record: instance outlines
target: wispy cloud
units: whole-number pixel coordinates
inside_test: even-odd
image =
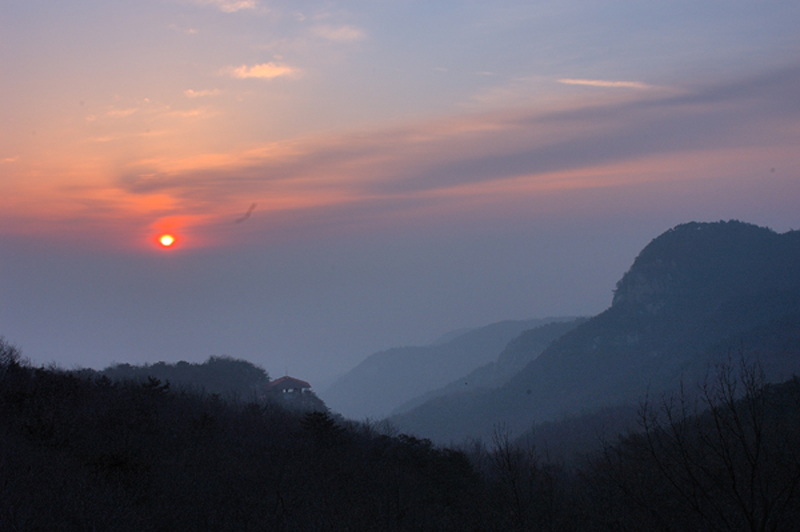
[[[250,66],[244,65],[230,70],[232,76],[241,79],[253,78],[262,79],[271,79],[281,77],[291,77],[299,74],[299,69],[279,63],[271,62]]]
[[[15,162],[19,159],[19,156],[15,156],[13,157],[8,157],[0,160],[0,162],[6,163],[10,163]]]
[[[192,3],[200,5],[208,5],[213,6],[226,13],[233,13],[241,10],[254,9],[258,6],[257,0],[193,0]]]
[[[365,37],[365,32],[359,28],[348,25],[337,26],[327,25],[320,25],[313,28],[313,33],[318,36],[336,42],[349,42],[361,40]]]
[[[577,85],[606,88],[620,88],[637,89],[641,90],[653,88],[652,86],[641,82],[633,81],[617,81],[601,80],[581,79],[563,78],[557,80],[559,83],[571,85]]]
[[[475,117],[389,130],[295,143],[271,148],[265,155],[251,154],[240,170],[225,169],[218,183],[250,183],[255,187],[296,182],[308,187],[312,182],[327,187],[337,182],[372,193],[407,193],[456,187],[477,182],[487,182],[593,166],[662,154],[733,147],[783,138],[780,128],[775,129],[775,139],[770,140],[763,134],[765,122],[773,123],[800,118],[792,90],[800,90],[800,68],[769,76],[720,86],[700,87],[677,96],[654,93],[649,99],[637,98],[621,103],[581,106],[555,111],[532,109],[526,113],[494,112]],[[161,186],[190,186],[194,182],[216,182],[215,171],[198,175],[190,173],[163,180]]]
[[[192,89],[188,89],[184,91],[184,95],[189,98],[198,98],[216,96],[221,93],[221,89],[208,89],[204,90],[196,91]]]
[[[124,118],[132,115],[138,112],[140,110],[137,108],[128,108],[124,109],[112,109],[107,112],[106,116],[113,118]]]
[[[173,213],[202,216],[202,224],[216,221],[230,225],[231,213],[257,201],[259,208],[259,223],[276,223],[292,219],[307,227],[363,212],[365,217],[400,216],[416,209],[455,208],[486,201],[521,201],[526,195],[625,185],[681,176],[696,176],[734,154],[763,153],[765,149],[789,161],[796,161],[796,125],[800,119],[796,96],[800,88],[800,67],[712,86],[686,87],[681,93],[654,91],[597,99],[568,106],[541,106],[500,110],[397,127],[276,142],[248,152],[211,154],[183,159],[164,157],[132,162],[121,168],[109,194],[149,209],[147,198],[169,198],[169,207],[159,207],[158,215]],[[96,136],[91,142],[102,143],[117,139]]]
[[[217,116],[218,112],[213,111],[206,108],[197,108],[195,109],[186,110],[180,111],[173,111],[166,113],[166,117],[167,116],[182,118],[207,118]]]
[[[198,33],[198,30],[194,28],[185,28],[178,26],[175,24],[170,24],[169,27],[172,30],[177,32],[186,34],[190,35],[194,35]]]

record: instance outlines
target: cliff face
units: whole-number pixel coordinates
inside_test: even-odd
[[[440,399],[394,419],[399,428],[444,441],[491,434],[492,426],[503,423],[521,433],[534,423],[553,419],[566,413],[586,412],[603,406],[637,401],[646,393],[659,395],[677,387],[682,380],[688,385],[703,379],[713,364],[741,355],[762,364],[770,380],[782,380],[800,371],[800,231],[778,234],[765,228],[734,221],[730,222],[682,224],[658,237],[645,247],[619,282],[610,308],[558,339],[499,390],[455,399]]]

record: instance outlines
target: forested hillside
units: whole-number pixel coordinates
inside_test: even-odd
[[[415,438],[382,436],[367,426],[339,422],[326,412],[297,413],[277,401],[230,402],[217,395],[172,390],[154,378],[143,382],[125,381],[28,366],[14,347],[0,341],[0,530],[214,531],[393,530],[461,530],[472,519],[479,519],[477,508],[471,508],[483,486],[463,453],[436,448]]]
[[[497,427],[490,441],[451,450],[410,436],[384,434],[369,425],[338,420],[325,412],[298,414],[275,402],[229,402],[215,395],[172,391],[156,380],[114,382],[106,377],[88,377],[60,370],[30,367],[13,347],[0,340],[0,530],[103,531],[375,531],[651,531],[792,531],[800,517],[800,381],[795,379],[781,385],[766,385],[756,366],[723,367],[695,402],[681,395],[649,403],[640,412],[642,431],[608,439],[603,449],[569,465],[546,461],[535,448],[518,445],[504,427]]]
[[[248,361],[225,356],[212,356],[202,363],[192,363],[181,361],[174,364],[159,362],[153,364],[133,365],[126,363],[115,364],[98,372],[97,376],[105,376],[114,381],[126,380],[146,382],[151,377],[169,383],[174,387],[191,389],[228,396],[236,396],[247,401],[262,393],[270,380],[269,374],[262,368]]]
[[[768,380],[777,382],[800,372],[800,231],[781,234],[749,224],[734,221],[730,222],[683,224],[661,235],[644,248],[628,272],[620,279],[610,308],[554,341],[546,350],[498,390],[437,398],[411,411],[390,419],[402,430],[444,442],[489,435],[498,423],[506,424],[518,434],[537,424],[566,415],[590,412],[606,406],[636,403],[647,393],[660,393],[676,389],[682,381],[691,385],[701,380],[715,363],[741,355],[762,365]]]

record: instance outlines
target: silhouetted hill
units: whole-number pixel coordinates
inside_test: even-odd
[[[570,320],[574,318],[549,318],[517,321],[513,320],[504,321],[471,330],[448,340],[446,335],[435,345],[408,347],[399,347],[376,353],[370,356],[320,394],[332,409],[348,417],[356,419],[384,417],[401,404],[427,392],[445,385],[479,367],[496,360],[498,355],[508,342],[523,331],[549,322]]]
[[[126,363],[118,363],[99,371],[88,369],[78,370],[86,378],[106,377],[116,382],[130,381],[146,384],[154,380],[173,389],[218,395],[222,398],[237,401],[261,401],[268,399],[285,402],[284,406],[301,412],[328,411],[327,405],[310,389],[301,394],[290,394],[283,396],[277,391],[269,391],[270,376],[263,368],[248,361],[223,355],[209,357],[204,363],[191,363],[182,361],[172,364],[161,361],[154,364],[134,365]]]
[[[226,356],[212,356],[202,363],[191,363],[182,361],[172,364],[161,361],[154,364],[134,365],[126,363],[115,364],[96,373],[116,381],[128,380],[146,382],[151,377],[177,388],[188,388],[213,394],[237,397],[244,400],[250,400],[264,393],[265,387],[270,381],[269,375],[263,368],[248,361]]]
[[[536,422],[544,422],[565,414],[579,414],[606,406],[636,401],[646,393],[656,394],[677,388],[682,378],[690,384],[702,379],[711,365],[731,355],[761,362],[770,381],[786,379],[800,370],[800,232],[776,233],[768,229],[735,221],[728,222],[683,224],[657,237],[643,250],[617,286],[611,307],[558,339],[499,390],[452,397],[441,397],[390,420],[402,430],[444,441],[491,434],[493,425],[506,424],[519,434]]]
[[[584,322],[587,318],[578,318],[568,321],[561,321],[545,324],[523,332],[508,343],[496,360],[478,368],[443,387],[426,393],[399,406],[391,413],[395,415],[408,411],[434,398],[447,395],[468,393],[477,390],[486,390],[500,387],[540,354],[552,341]]]
[[[421,532],[568,530],[615,532],[622,530],[795,531],[800,514],[800,462],[800,380],[765,386],[755,370],[718,374],[697,409],[669,410],[669,403],[657,402],[643,412],[643,432],[610,437],[604,447],[567,467],[543,459],[534,449],[514,443],[503,430],[496,432],[490,448],[476,441],[464,450],[445,449],[411,436],[380,434],[372,425],[344,421],[324,412],[300,413],[284,408],[280,402],[232,402],[215,395],[173,390],[158,382],[113,381],[102,375],[32,367],[0,336],[0,530],[140,532],[144,530],[289,532],[323,530]],[[578,421],[597,424],[598,415]]]
[[[20,359],[18,351],[0,338],[0,530],[78,531],[83,530],[128,531],[158,530],[187,531],[434,530],[464,530],[481,517],[477,506],[483,486],[463,453],[435,448],[430,443],[405,436],[391,437],[379,434],[367,426],[343,423],[325,412],[300,413],[284,408],[281,402],[228,402],[216,395],[174,390],[152,378],[145,382],[121,380],[91,374],[30,367]]]

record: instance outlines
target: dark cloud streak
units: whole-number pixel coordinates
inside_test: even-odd
[[[245,214],[241,217],[236,219],[233,223],[237,224],[241,223],[247,220],[251,216],[257,205],[256,203],[252,203],[249,207]]]
[[[354,200],[385,196],[404,196],[472,184],[486,183],[521,176],[533,176],[640,159],[649,156],[764,145],[786,142],[783,125],[796,124],[800,116],[800,67],[793,67],[713,85],[699,86],[678,94],[662,92],[625,102],[548,112],[534,110],[513,119],[505,115],[485,115],[474,120],[493,126],[465,131],[454,129],[430,133],[427,125],[331,139],[303,146],[280,158],[254,157],[240,166],[144,177],[128,176],[119,181],[121,187],[136,194],[167,191],[191,202],[219,201],[225,197],[319,191],[350,191]]]
[[[570,170],[655,155],[712,149],[757,145],[775,140],[764,134],[775,120],[789,124],[800,118],[800,67],[684,94],[615,105],[580,109],[524,120],[529,127],[544,124],[571,123],[578,132],[567,140],[541,145],[527,145],[516,151],[467,157],[426,168],[377,184],[378,189],[385,191],[409,191],[450,187],[470,183],[484,182],[511,177]],[[580,133],[583,128],[590,133]]]

